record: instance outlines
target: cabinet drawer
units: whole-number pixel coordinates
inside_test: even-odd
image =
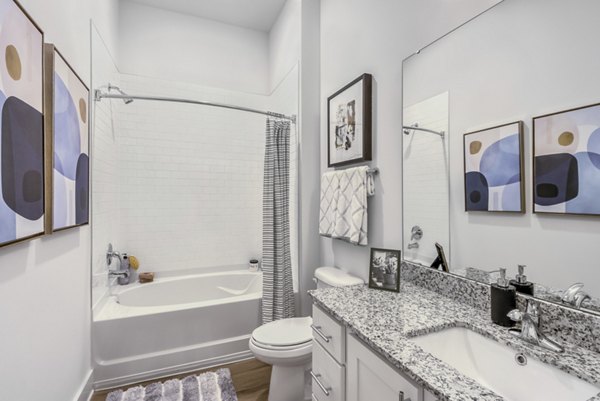
[[[344,326],[318,307],[313,305],[313,339],[333,356],[338,363],[345,364],[345,330]]]
[[[313,392],[311,399],[313,401],[319,401],[316,397],[314,393]]]
[[[313,399],[317,399],[320,401],[345,401],[345,367],[337,363],[327,351],[316,342],[313,346],[312,375],[312,387]]]

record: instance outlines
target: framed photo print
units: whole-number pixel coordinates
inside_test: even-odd
[[[12,0],[0,0],[0,46],[3,55],[0,59],[0,107],[2,111],[0,137],[0,247],[34,238],[43,235],[45,231],[45,191],[47,187],[45,183],[44,150],[43,79],[43,33],[19,4]]]
[[[46,134],[47,170],[51,175],[52,190],[47,195],[47,232],[57,231],[88,224],[89,220],[89,130],[88,111],[89,89],[57,49],[51,44],[44,45],[46,76]]]
[[[554,113],[533,118],[533,213],[545,213],[587,215],[600,215],[600,103]]]
[[[400,255],[402,253],[398,250],[371,248],[370,266],[369,275],[369,287],[372,288],[396,292],[399,292],[400,284]]]
[[[328,167],[336,167],[371,160],[372,142],[372,76],[368,74],[363,74],[332,95],[328,99]]]
[[[524,181],[523,128],[523,121],[515,122],[464,134],[464,183],[465,211],[504,212],[525,213]]]

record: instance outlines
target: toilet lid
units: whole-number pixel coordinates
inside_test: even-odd
[[[312,340],[312,331],[311,327],[312,321],[312,317],[304,317],[302,318],[291,318],[274,321],[263,325],[254,330],[252,336],[255,341],[266,345],[275,346],[289,346],[301,344],[308,342]]]

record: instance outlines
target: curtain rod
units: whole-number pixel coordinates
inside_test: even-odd
[[[120,99],[124,101],[128,104],[135,100],[161,101],[202,105],[230,109],[242,111],[290,120],[294,125],[296,122],[296,115],[289,116],[278,113],[265,111],[244,107],[221,103],[217,103],[205,101],[200,101],[188,99],[151,96],[130,95],[123,92],[119,94],[107,93],[97,89],[95,91],[95,101],[100,102],[103,98],[112,99]],[[113,86],[108,90],[113,89],[120,90]]]

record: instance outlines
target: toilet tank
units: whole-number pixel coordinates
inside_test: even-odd
[[[352,285],[364,284],[363,280],[357,277],[343,271],[335,267],[330,267],[326,266],[324,267],[320,267],[315,270],[314,277],[317,284],[317,289],[333,287],[351,286]]]

